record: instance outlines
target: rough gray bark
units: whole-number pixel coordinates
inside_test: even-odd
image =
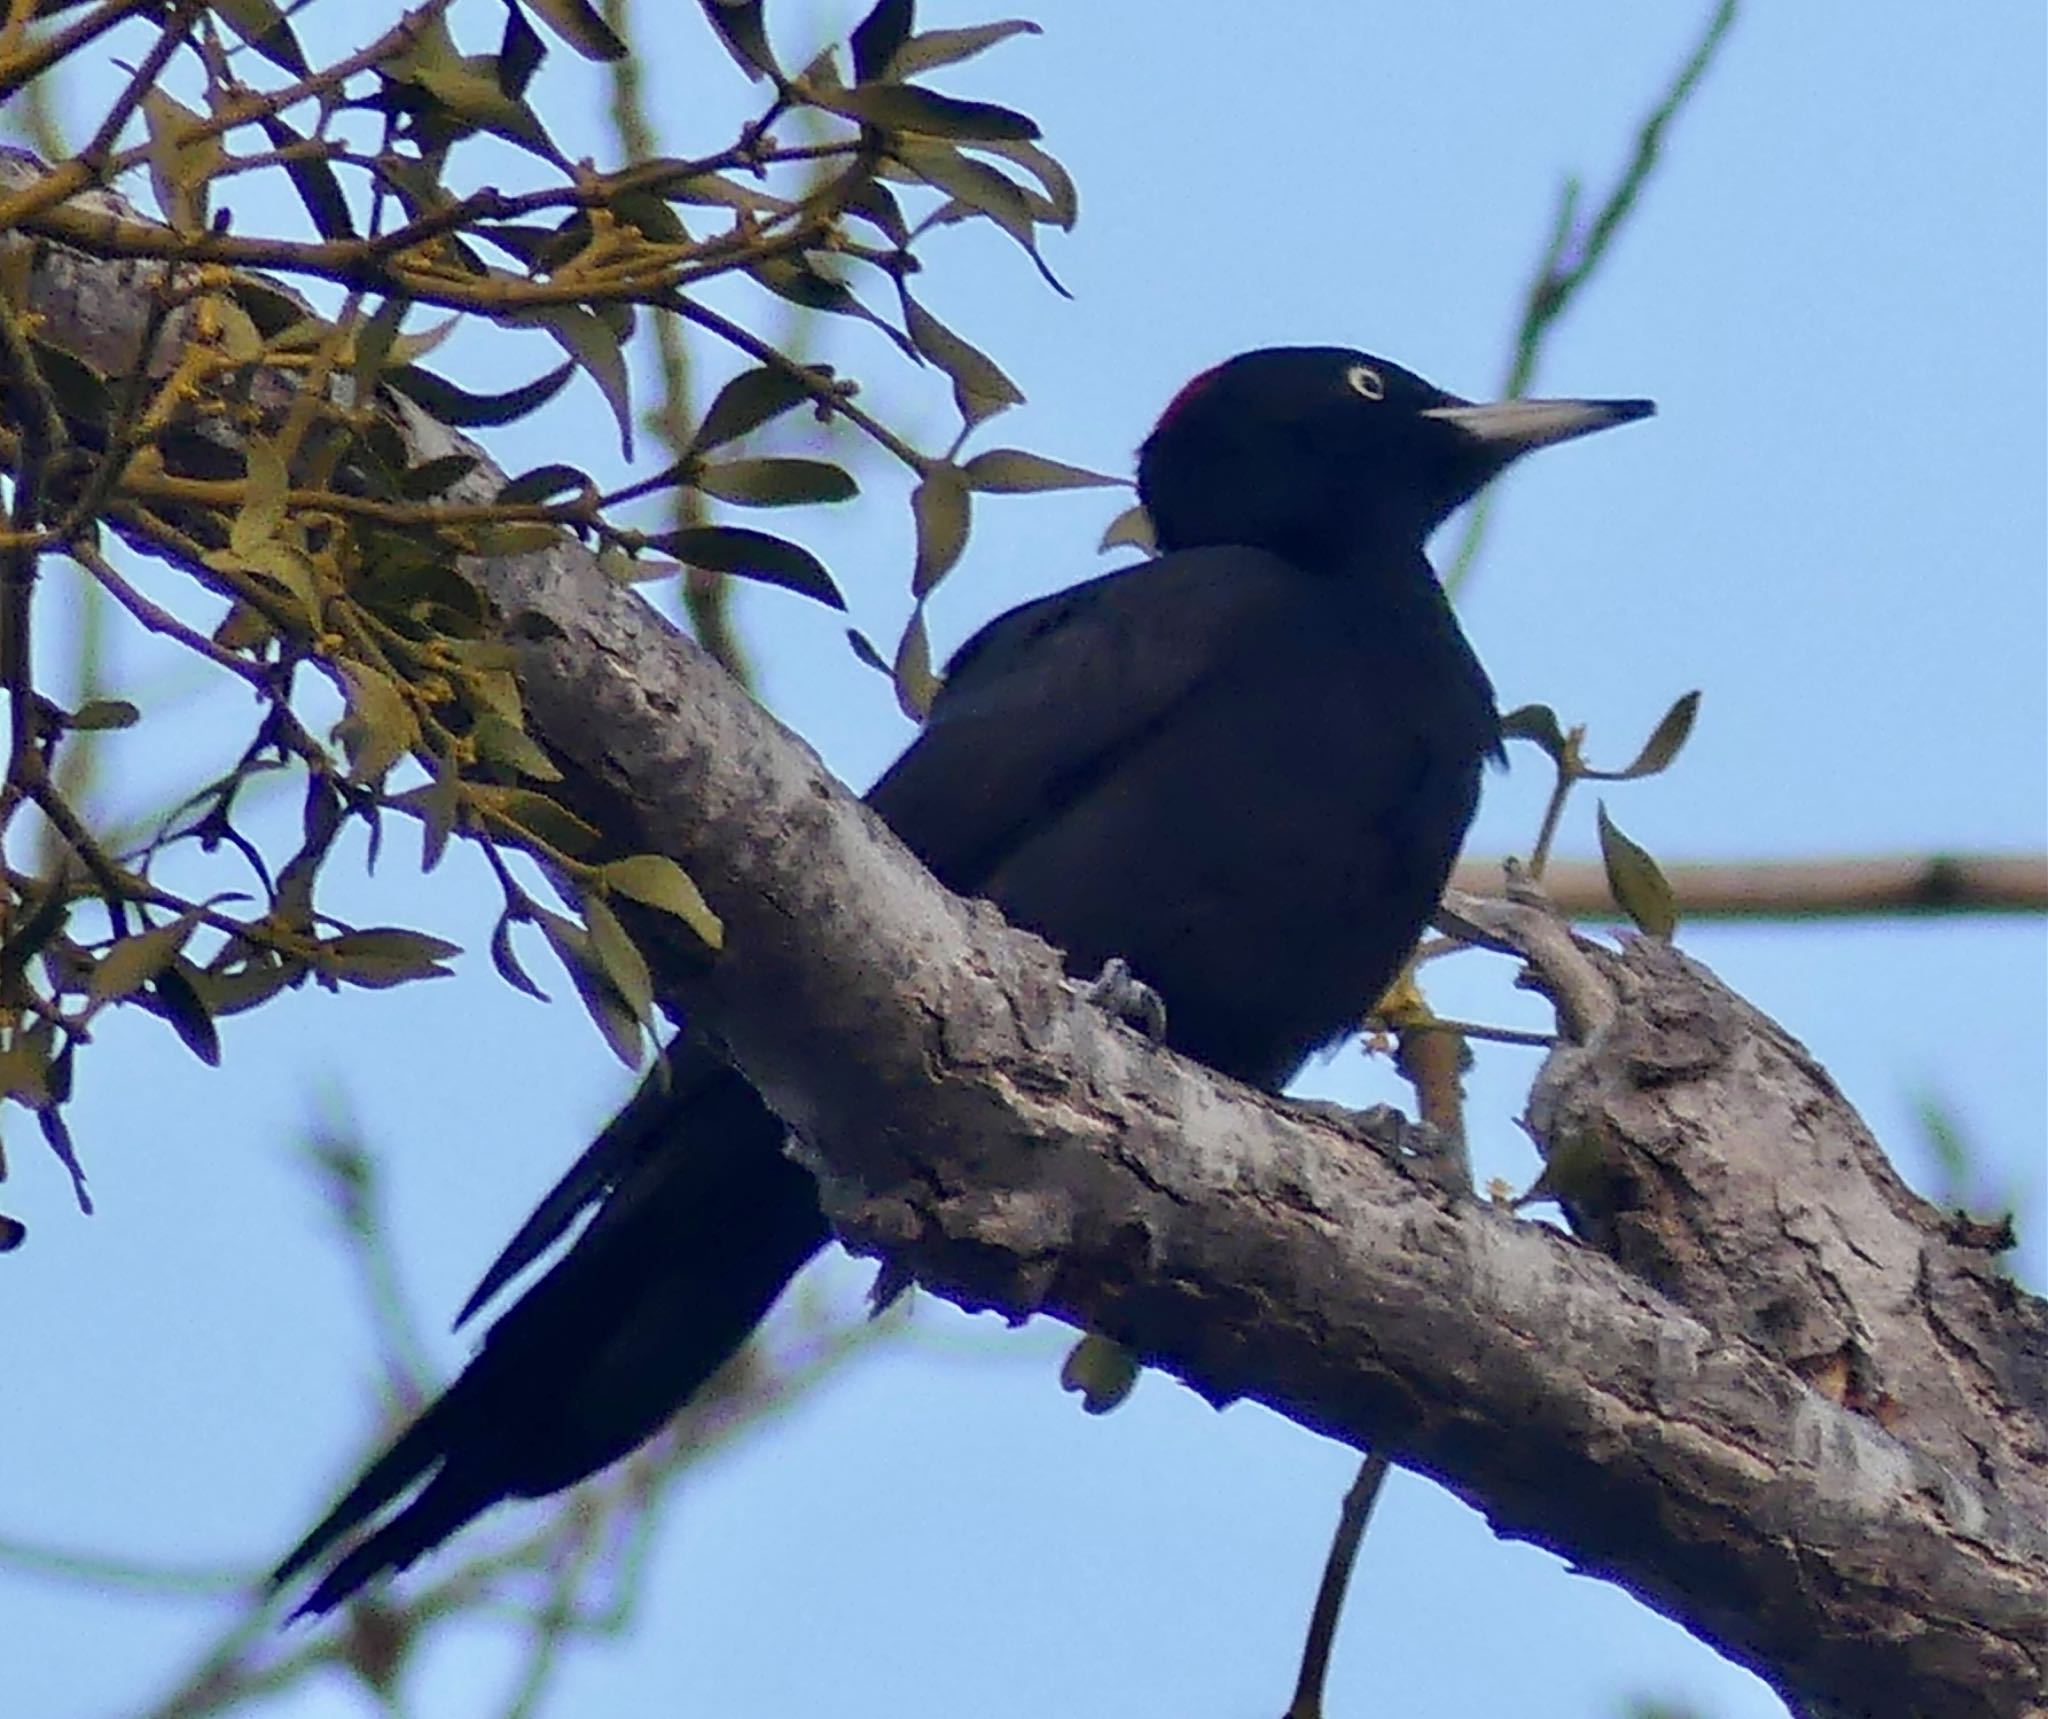
[[[2044,1307],[1996,1277],[1979,1238],[1906,1192],[1825,1076],[1795,1043],[1676,952],[1648,943],[1598,952],[1528,905],[1458,903],[1463,921],[1528,958],[1570,1029],[1532,1094],[1531,1121],[1587,1243],[1450,1190],[1423,1138],[1390,1112],[1354,1117],[1268,1099],[1149,1046],[1081,1000],[1044,944],[947,895],[840,785],[711,661],[569,543],[473,569],[521,646],[528,722],[564,766],[578,807],[629,850],[670,853],[696,878],[728,927],[725,957],[667,961],[663,978],[787,1117],[821,1176],[841,1235],[966,1306],[1059,1315],[1118,1337],[1218,1402],[1243,1396],[1439,1478],[1512,1536],[1535,1540],[1624,1585],[1750,1666],[1810,1714],[2017,1715],[2048,1713],[2048,1446]],[[37,244],[30,279],[43,335],[118,370],[141,335],[152,270]],[[457,442],[402,403],[403,430],[425,460]]]

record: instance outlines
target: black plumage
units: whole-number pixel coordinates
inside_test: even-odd
[[[1429,531],[1521,452],[1647,414],[1648,402],[1521,402],[1474,407],[1377,358],[1338,347],[1246,353],[1195,379],[1171,404],[1140,452],[1139,488],[1160,545],[1157,557],[1010,611],[957,653],[924,731],[870,792],[869,803],[952,891],[984,897],[1061,948],[1077,976],[1119,957],[1165,1001],[1167,1045],[1248,1083],[1277,1090],[1311,1051],[1353,1029],[1396,974],[1433,909],[1474,811],[1484,761],[1500,747],[1494,696],[1423,554]],[[286,1582],[420,1485],[420,1491],[329,1567],[300,1610],[324,1611],[382,1572],[402,1567],[502,1497],[541,1495],[577,1481],[645,1440],[738,1348],[791,1277],[829,1237],[809,1176],[781,1152],[781,1127],[741,1076],[687,1036],[671,1049],[669,1083],[644,1088],[556,1188],[488,1273],[465,1318],[597,1204],[585,1231],[492,1327],[471,1364],[281,1564]]]

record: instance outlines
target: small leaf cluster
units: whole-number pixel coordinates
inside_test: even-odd
[[[1583,752],[1585,729],[1581,724],[1565,730],[1552,707],[1540,704],[1522,706],[1503,717],[1503,735],[1535,744],[1552,762],[1558,775],[1527,868],[1530,876],[1540,879],[1571,791],[1582,781],[1626,782],[1661,774],[1674,762],[1690,736],[1698,712],[1700,692],[1685,693],[1671,705],[1628,765],[1610,771],[1588,765]],[[1638,928],[1649,935],[1668,939],[1677,927],[1677,909],[1671,886],[1653,857],[1614,825],[1603,801],[1597,809],[1597,828],[1608,885],[1616,903]]]
[[[787,535],[705,514],[847,502],[859,486],[841,462],[753,445],[804,415],[850,429],[903,466],[915,533],[912,622],[887,660],[905,708],[922,710],[934,687],[921,606],[964,552],[975,498],[1112,481],[1017,448],[967,449],[979,427],[1023,397],[999,366],[924,302],[919,245],[934,230],[978,222],[1012,242],[1050,282],[1040,240],[1076,219],[1075,188],[1023,113],[939,91],[928,77],[1036,27],[1020,21],[919,32],[909,0],[881,0],[837,52],[790,72],[775,61],[757,0],[703,0],[714,36],[762,89],[761,111],[723,148],[601,171],[569,158],[528,96],[551,39],[596,60],[626,48],[587,0],[423,0],[344,58],[315,67],[274,0],[149,12],[155,39],[75,160],[0,177],[0,462],[13,492],[0,553],[0,689],[14,717],[0,816],[0,1093],[36,1116],[49,1143],[76,1166],[63,1119],[78,1051],[107,1007],[147,1009],[207,1062],[220,1058],[218,1020],[306,982],[376,988],[445,973],[454,946],[419,929],[342,923],[319,906],[319,882],[346,831],[365,830],[374,862],[390,813],[418,822],[429,868],[458,834],[482,844],[505,894],[491,955],[508,982],[538,992],[512,944],[515,927],[536,928],[620,1056],[639,1059],[655,989],[633,929],[651,909],[716,951],[723,927],[693,881],[668,858],[620,851],[557,797],[561,771],[525,721],[513,642],[465,572],[465,562],[580,540],[622,581],[693,573],[773,582],[843,610],[841,589],[816,554]],[[99,733],[151,719],[147,699],[91,699],[68,711],[36,681],[38,606],[90,599],[253,693],[255,716],[237,748],[162,796],[176,806],[143,835],[101,829],[64,784]],[[670,316],[739,363],[658,472],[608,486],[579,464],[554,462],[501,481],[464,437],[544,412],[566,387],[593,385],[610,410],[624,462],[635,456],[630,342],[646,316]],[[906,363],[944,376],[958,425],[944,449],[917,448],[862,406],[857,379],[785,353],[710,285],[753,287],[764,323],[783,304],[881,329]],[[146,302],[146,329],[125,366],[50,326],[35,306],[35,270],[52,245],[127,263]],[[38,37],[0,31],[0,96],[50,72],[132,6],[88,0],[76,22]],[[511,383],[480,392],[429,362],[453,326],[474,317],[492,323]],[[228,198],[257,174],[288,184],[311,236],[244,230]],[[465,180],[473,142],[490,138],[532,169],[525,186]],[[655,495],[691,497],[690,522],[650,531],[632,506]],[[129,567],[137,551],[182,575],[185,594],[162,602]],[[296,839],[282,844],[250,808],[297,796]],[[139,169],[158,210],[144,217],[111,191]],[[536,859],[560,905],[540,900],[507,859]],[[342,713],[325,732],[305,713],[316,682]],[[411,426],[441,425],[447,450],[422,458]],[[478,19],[496,20],[490,52],[459,45]],[[301,285],[340,293],[338,310],[316,311]],[[519,354],[536,341],[550,352],[520,375]]]

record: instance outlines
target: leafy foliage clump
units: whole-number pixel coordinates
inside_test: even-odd
[[[1110,481],[1015,448],[965,452],[969,435],[1022,397],[1007,375],[913,292],[927,234],[966,221],[999,230],[1048,278],[1040,237],[1075,220],[1074,188],[1024,113],[936,90],[926,78],[1036,26],[1016,21],[918,33],[908,0],[881,0],[838,52],[787,72],[770,49],[759,0],[704,0],[714,38],[763,93],[759,109],[721,148],[601,171],[560,149],[527,93],[552,39],[593,60],[625,49],[588,0],[425,0],[318,66],[273,0],[139,9],[123,0],[56,1],[0,31],[0,96],[79,62],[117,25],[141,48],[78,154],[54,167],[20,155],[0,164],[0,447],[11,503],[0,550],[0,671],[12,724],[0,817],[0,1086],[77,1172],[63,1117],[79,1049],[109,1007],[150,1010],[206,1061],[220,1057],[216,1020],[300,985],[382,987],[443,973],[454,946],[418,928],[346,924],[319,906],[320,885],[346,833],[364,830],[374,858],[388,812],[418,821],[428,868],[457,834],[483,844],[504,894],[491,952],[508,981],[535,991],[512,946],[515,926],[538,929],[621,1057],[638,1060],[655,989],[622,907],[657,910],[715,949],[722,927],[691,879],[666,857],[622,851],[556,795],[561,773],[523,719],[514,618],[490,613],[464,564],[580,541],[619,579],[768,580],[843,609],[832,573],[793,536],[710,518],[709,504],[756,510],[844,502],[858,483],[839,460],[738,446],[803,411],[863,438],[907,469],[916,539],[910,626],[885,662],[911,710],[933,690],[921,604],[961,557],[976,496]],[[40,608],[68,617],[92,601],[253,693],[254,714],[231,749],[155,797],[177,808],[140,836],[102,827],[75,788],[91,736],[144,718],[136,702],[91,697],[68,709],[38,678]],[[556,461],[505,479],[462,434],[528,419],[580,378],[608,403],[626,465],[637,457],[628,347],[647,315],[670,318],[742,365],[650,473],[608,486],[580,465]],[[792,355],[757,328],[785,306],[878,328],[901,359],[949,378],[957,420],[948,446],[922,450],[861,405],[858,380]],[[44,314],[35,282],[53,246],[131,268],[134,325],[118,352]],[[554,354],[507,387],[478,393],[429,364],[451,330],[487,322],[509,369],[535,344]],[[282,783],[300,800],[293,841],[249,814]],[[289,213],[265,232],[245,218],[267,183],[290,189]],[[649,496],[678,504],[666,530],[626,517]],[[112,187],[143,171],[156,209],[144,215]],[[538,861],[558,904],[521,882],[512,854]],[[465,53],[458,37],[487,27],[496,47]],[[426,421],[449,451],[417,455]]]

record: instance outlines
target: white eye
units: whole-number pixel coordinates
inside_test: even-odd
[[[1386,391],[1384,380],[1380,372],[1369,365],[1361,363],[1350,366],[1345,373],[1346,384],[1356,393],[1367,400],[1379,401],[1384,399]]]

